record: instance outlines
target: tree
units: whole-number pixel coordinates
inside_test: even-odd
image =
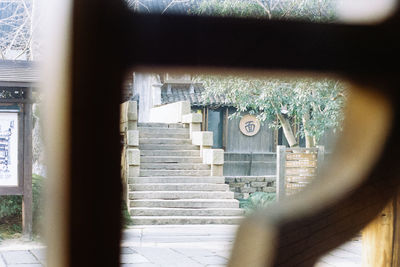
[[[223,95],[231,105],[237,108],[236,116],[248,111],[257,115],[260,120],[272,127],[282,127],[285,136],[290,146],[297,146],[297,135],[305,138],[307,147],[314,146],[327,128],[334,129],[339,129],[343,118],[342,110],[346,97],[343,85],[337,81],[326,79],[317,80],[313,79],[253,79],[249,77],[224,76],[208,76],[204,75],[196,77],[197,81],[204,83],[206,90],[203,96],[205,101],[212,95]],[[333,22],[336,18],[335,13],[337,0],[127,0],[129,6],[138,12],[156,12],[162,14],[169,11],[184,12],[194,15],[254,17],[261,19],[298,19],[323,22]]]
[[[338,81],[330,79],[317,79],[307,78],[297,79],[267,78],[263,79],[247,77],[229,76],[212,76],[202,75],[195,78],[204,84],[205,90],[203,97],[204,101],[215,95],[222,96],[226,99],[227,103],[233,105],[237,110],[231,117],[238,117],[244,112],[248,112],[251,114],[256,114],[259,119],[270,127],[278,128],[282,127],[284,134],[290,146],[293,147],[299,146],[295,137],[300,136],[306,138],[306,147],[314,147],[327,128],[336,130],[341,128],[341,123],[344,117],[342,112],[346,98],[346,93],[344,85]],[[293,128],[298,128],[297,132]]]
[[[298,146],[296,136],[300,135],[306,139],[306,147],[314,147],[327,128],[339,129],[343,118],[342,109],[346,98],[343,85],[337,81],[326,79],[319,80],[313,79],[253,79],[249,77],[223,76],[198,76],[197,80],[204,82],[206,90],[203,96],[205,100],[212,95],[223,95],[231,105],[236,107],[237,111],[233,116],[239,116],[243,112],[255,113],[261,121],[266,123],[271,127],[282,127],[285,136],[290,146],[294,147]],[[264,19],[277,19],[281,20],[291,18],[313,21],[326,22],[333,22],[336,18],[335,13],[337,1],[331,0],[201,0],[196,6],[193,13],[201,15],[252,17]]]
[[[40,49],[40,38],[37,38],[41,28],[39,26],[41,22],[37,5],[37,0],[2,0],[0,3],[0,58],[4,60],[32,60],[37,57]]]

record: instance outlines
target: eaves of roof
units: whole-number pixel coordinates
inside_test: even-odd
[[[0,85],[5,86],[31,86],[39,83],[39,70],[36,63],[29,61],[0,60]]]

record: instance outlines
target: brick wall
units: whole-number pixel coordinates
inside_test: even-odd
[[[273,174],[272,176],[225,176],[225,183],[229,185],[230,189],[234,194],[235,199],[247,199],[251,193],[257,192],[261,192],[276,193],[276,178]]]

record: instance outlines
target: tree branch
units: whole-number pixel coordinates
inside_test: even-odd
[[[181,3],[189,2],[189,0],[182,0],[180,1],[172,0],[165,8],[161,13],[162,14],[164,14],[167,10],[169,8],[174,4]]]
[[[259,0],[254,0],[259,6],[263,8],[263,9],[267,14],[269,19],[273,18],[272,17],[271,11]]]

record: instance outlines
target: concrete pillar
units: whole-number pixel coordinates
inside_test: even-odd
[[[223,176],[224,153],[225,152],[221,149],[204,149],[203,152],[203,163],[211,165],[211,176]]]
[[[133,177],[139,176],[140,166],[140,152],[138,148],[139,144],[139,132],[137,129],[137,122],[138,118],[137,107],[137,101],[128,101],[121,104],[120,127],[120,132],[123,137],[124,141],[123,151],[121,160],[122,170],[121,172],[123,188],[123,198],[128,204],[128,192],[129,188],[128,183],[128,178]]]
[[[192,135],[193,132],[199,132],[201,131],[202,115],[197,113],[193,113],[189,114],[182,116],[182,122],[189,125],[190,138],[192,139],[193,138]]]

